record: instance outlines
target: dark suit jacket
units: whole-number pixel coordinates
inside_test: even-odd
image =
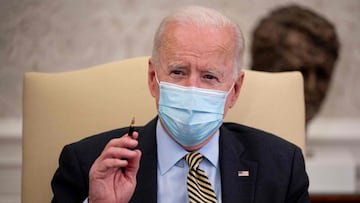
[[[243,203],[276,203],[285,202],[289,203],[302,202],[309,202],[308,187],[309,182],[305,170],[303,157],[300,148],[280,138],[265,132],[234,123],[224,123],[220,130],[220,139],[219,143],[220,155],[220,166],[222,186],[222,200],[226,203],[238,202]],[[88,195],[89,180],[88,175],[90,168],[109,140],[127,133],[128,128],[122,128],[93,136],[72,144],[65,146],[60,156],[58,168],[52,180],[52,187],[54,195],[52,202],[82,202]],[[145,126],[136,129],[139,133],[139,148],[142,152],[141,164],[137,176],[137,185],[131,202],[145,203],[157,201],[157,152],[155,131],[157,118]],[[239,176],[238,171],[249,171],[249,176]]]

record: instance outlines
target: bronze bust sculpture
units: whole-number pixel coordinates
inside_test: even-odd
[[[273,11],[266,17],[261,20],[253,32],[253,39],[251,47],[251,68],[254,70],[273,72],[298,70],[302,72],[304,79],[304,83],[306,110],[306,123],[312,119],[319,110],[327,92],[331,78],[339,52],[339,43],[335,28],[328,20],[313,11],[306,8],[295,5],[282,7]]]

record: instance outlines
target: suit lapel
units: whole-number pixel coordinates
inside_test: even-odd
[[[220,132],[220,139],[219,143],[220,153],[220,164],[222,191],[222,200],[224,203],[233,202],[252,203],[254,199],[255,186],[257,170],[257,163],[253,161],[247,160],[244,154],[245,148],[236,136],[240,136],[234,134],[230,131],[224,127],[221,127]]]
[[[157,117],[151,121],[143,128],[139,132],[139,146],[138,148],[142,151],[142,155],[140,163],[140,167],[137,176],[137,185],[133,196],[130,202],[134,203],[153,202],[157,202],[157,153],[156,134],[155,136],[156,130],[156,125]]]

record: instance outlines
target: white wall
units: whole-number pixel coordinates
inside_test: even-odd
[[[0,202],[7,203],[11,203],[20,202],[20,193],[21,171],[21,121],[19,120],[9,119],[5,120],[0,118]]]

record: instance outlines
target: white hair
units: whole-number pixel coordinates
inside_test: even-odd
[[[191,6],[183,8],[177,10],[163,19],[157,30],[155,34],[151,59],[155,66],[155,67],[159,64],[160,56],[160,49],[162,44],[162,40],[164,33],[166,29],[166,25],[174,22],[182,24],[192,24],[200,27],[205,26],[225,27],[229,27],[233,31],[235,35],[234,41],[235,45],[234,74],[235,79],[242,67],[243,62],[244,44],[244,38],[239,26],[234,22],[219,12],[213,9],[197,6]]]

